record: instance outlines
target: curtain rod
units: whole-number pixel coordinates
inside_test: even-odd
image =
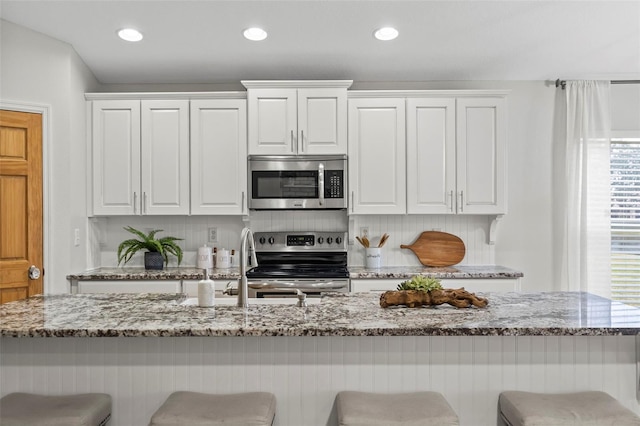
[[[611,80],[610,83],[613,84],[640,84],[640,80]],[[561,87],[562,90],[564,90],[566,86],[566,80],[562,80],[558,79],[555,82],[555,87]]]

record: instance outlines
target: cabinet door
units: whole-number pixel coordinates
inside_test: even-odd
[[[351,191],[349,214],[402,214],[406,212],[405,131],[405,100],[400,98],[368,99],[349,99],[349,127],[349,184]]]
[[[293,89],[252,89],[248,91],[249,149],[249,154],[260,155],[278,154],[283,155],[296,153],[297,147],[297,91]]]
[[[142,130],[141,134],[142,182],[142,213],[149,215],[185,215],[189,213],[189,101],[183,100],[150,100],[142,102]]]
[[[93,211],[93,215],[129,215],[140,214],[140,101],[132,100],[97,100],[92,102],[92,123]]]
[[[298,109],[298,154],[347,154],[347,94],[346,89],[324,89],[299,89],[297,105]]]
[[[191,100],[191,214],[217,214],[226,215],[243,214],[246,210],[247,166],[247,130],[246,101],[242,99],[219,99],[215,100]]]
[[[504,98],[459,98],[457,102],[457,181],[458,213],[475,214],[501,214],[506,213],[505,171],[506,167],[506,102]]]
[[[423,214],[446,214],[455,212],[456,169],[455,122],[455,98],[433,98],[417,99],[409,98],[407,102],[407,209],[408,213]]]

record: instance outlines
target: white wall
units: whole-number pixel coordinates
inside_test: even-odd
[[[45,263],[45,292],[67,292],[66,275],[73,270],[84,269],[86,265],[86,245],[84,237],[86,226],[86,153],[84,92],[95,90],[99,84],[71,46],[9,22],[0,19],[0,99],[4,102],[45,105],[50,108],[50,130],[47,141],[48,162],[45,166],[45,180],[48,184],[49,191],[45,196],[45,203],[48,207],[49,216],[45,218],[45,246],[50,248]],[[81,229],[81,245],[74,248],[72,235],[75,228]]]

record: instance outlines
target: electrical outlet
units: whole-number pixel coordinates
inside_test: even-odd
[[[361,227],[360,228],[360,236],[363,237],[369,238],[369,231],[368,227],[363,227],[365,226]]]
[[[210,227],[212,228],[208,228],[208,234],[209,236],[208,241],[211,242],[217,242],[217,228],[215,227]]]
[[[80,232],[79,228],[75,228],[74,231],[74,246],[78,247],[80,244]]]

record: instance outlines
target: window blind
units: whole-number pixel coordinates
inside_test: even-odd
[[[612,140],[611,147],[611,237],[611,297],[615,300],[635,306],[640,306],[640,140]]]

